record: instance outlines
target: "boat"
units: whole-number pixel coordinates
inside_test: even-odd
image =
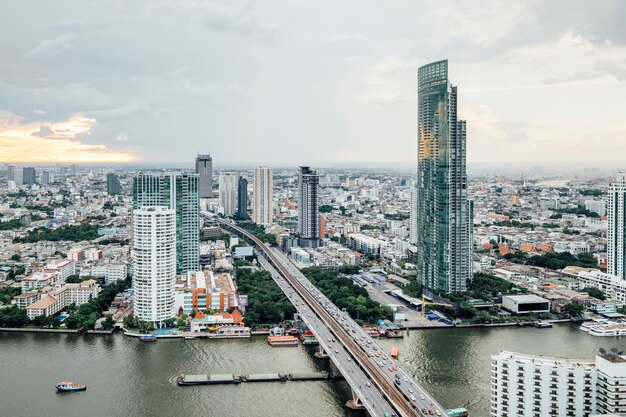
[[[297,338],[293,336],[286,335],[288,336],[276,336],[270,335],[267,339],[269,344],[273,346],[294,346],[298,344],[298,338]]]
[[[396,359],[398,358],[399,351],[398,347],[394,346],[393,346],[390,351],[390,354],[391,358]]]
[[[146,334],[148,335],[144,335],[140,336],[140,340],[146,342],[155,342],[157,341],[157,337],[153,334]]]
[[[87,389],[86,385],[73,383],[68,381],[61,381],[55,385],[55,389],[56,388],[58,392],[71,392],[84,391]]]
[[[318,345],[319,343],[317,339],[314,335],[310,330],[307,330],[299,336],[300,339],[304,345]]]
[[[536,322],[535,324],[534,322],[534,327],[539,328],[549,328],[553,327],[551,323],[547,322]]]
[[[469,415],[469,413],[467,409],[463,408],[456,408],[458,409],[454,409],[446,410],[449,416],[452,417],[468,417]]]

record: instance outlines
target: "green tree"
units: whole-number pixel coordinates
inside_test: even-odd
[[[586,287],[581,290],[581,292],[585,292],[589,294],[592,297],[596,298],[600,300],[606,300],[606,296],[603,292],[603,291],[598,288],[594,287]]]
[[[562,307],[562,312],[572,317],[580,317],[585,310],[585,308],[583,305],[579,304],[573,304],[571,303],[566,305]]]
[[[115,324],[115,320],[113,319],[111,314],[107,314],[105,315],[105,319],[102,323],[102,328],[105,330],[110,330],[114,328]]]

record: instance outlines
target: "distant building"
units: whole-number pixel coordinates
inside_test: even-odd
[[[248,213],[248,180],[244,177],[240,176],[238,181],[237,198],[237,213],[236,217],[241,220],[246,220],[249,218]]]
[[[252,219],[256,224],[263,225],[271,225],[273,218],[273,176],[272,169],[268,167],[256,167],[254,171],[253,190],[253,215]]]
[[[132,248],[133,270],[133,292],[134,312],[138,319],[160,326],[166,320],[174,316],[174,292],[176,273],[176,210],[162,206],[144,206],[144,207],[133,210],[133,233]]]
[[[16,166],[11,165],[7,165],[7,180],[9,181],[13,181],[17,182],[16,173],[17,169]]]
[[[472,253],[470,207],[468,199],[466,164],[466,122],[457,118],[457,87],[452,85],[448,78],[448,62],[445,60],[432,63],[419,68],[418,73],[418,158],[417,181],[417,263],[418,279],[426,289],[448,292],[465,292],[467,282],[472,278]]]
[[[110,195],[120,195],[121,193],[121,188],[119,179],[117,175],[113,173],[108,173],[107,176],[107,194]]]
[[[199,213],[198,174],[176,173],[142,173],[135,177],[133,183],[133,208],[137,209],[146,206],[165,206],[176,211],[176,270],[178,274],[197,270],[199,266]]]
[[[607,242],[607,273],[618,276],[621,280],[626,280],[626,266],[625,262],[626,254],[626,172],[620,172],[615,183],[611,184],[608,193],[608,202],[607,209],[608,219]]]
[[[604,415],[611,413],[623,413],[626,409],[626,393],[623,389],[626,379],[626,357],[611,353],[602,353],[596,356],[595,361],[555,358],[510,352],[501,352],[492,356],[491,383],[492,387],[491,406],[491,417],[526,416],[553,416],[586,417],[593,413]]]
[[[41,184],[43,185],[47,185],[54,181],[54,173],[51,172],[47,170],[43,171],[42,170],[41,179]]]
[[[200,154],[196,156],[195,171],[199,178],[198,186],[198,190],[199,198],[211,198],[213,195],[212,186],[213,182],[212,169],[212,158],[210,154]]]
[[[606,214],[606,201],[601,199],[599,200],[595,200],[591,199],[593,200],[586,200],[585,203],[585,208],[591,212],[593,212],[599,215],[600,216],[605,216]]]
[[[235,215],[237,206],[237,191],[239,174],[234,172],[226,172],[219,175],[219,206],[222,208],[224,216],[231,217]]]
[[[301,166],[299,170],[298,218],[299,242],[300,247],[311,247],[315,248],[319,246],[320,237],[319,218],[319,176],[317,172],[312,170],[307,166]]]
[[[35,168],[31,167],[24,167],[22,171],[22,184],[27,185],[34,185],[36,182],[36,172]]]

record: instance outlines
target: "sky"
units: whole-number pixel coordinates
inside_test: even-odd
[[[192,163],[197,153],[212,153],[215,164],[261,164],[273,166],[319,166],[408,164],[416,162],[416,74],[418,66],[448,58],[450,81],[459,87],[459,117],[468,120],[468,165],[487,163],[541,163],[626,165],[626,1],[609,1],[382,1],[245,1],[67,0],[60,2],[23,0],[6,4],[0,18],[0,162],[99,162]]]

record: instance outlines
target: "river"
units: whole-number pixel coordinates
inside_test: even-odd
[[[109,336],[59,334],[11,333],[0,332],[0,415],[15,417],[56,417],[213,416],[356,417],[364,414],[347,410],[343,405],[351,395],[347,383],[330,381],[310,382],[259,383],[215,386],[177,387],[173,381],[178,373],[199,373],[310,372],[328,368],[328,361],[313,359],[311,347],[270,347],[262,337],[241,340],[161,340],[152,344],[119,335]],[[591,358],[599,347],[626,349],[626,338],[598,338],[579,331],[576,325],[565,323],[550,329],[520,328],[478,328],[427,330],[413,330],[403,339],[390,340],[381,338],[379,343],[389,348],[396,344],[400,350],[400,359],[446,408],[465,406],[474,417],[489,417],[490,375],[490,354],[505,350],[562,357]],[[84,393],[56,394],[53,385],[62,379],[87,384],[89,389]]]

